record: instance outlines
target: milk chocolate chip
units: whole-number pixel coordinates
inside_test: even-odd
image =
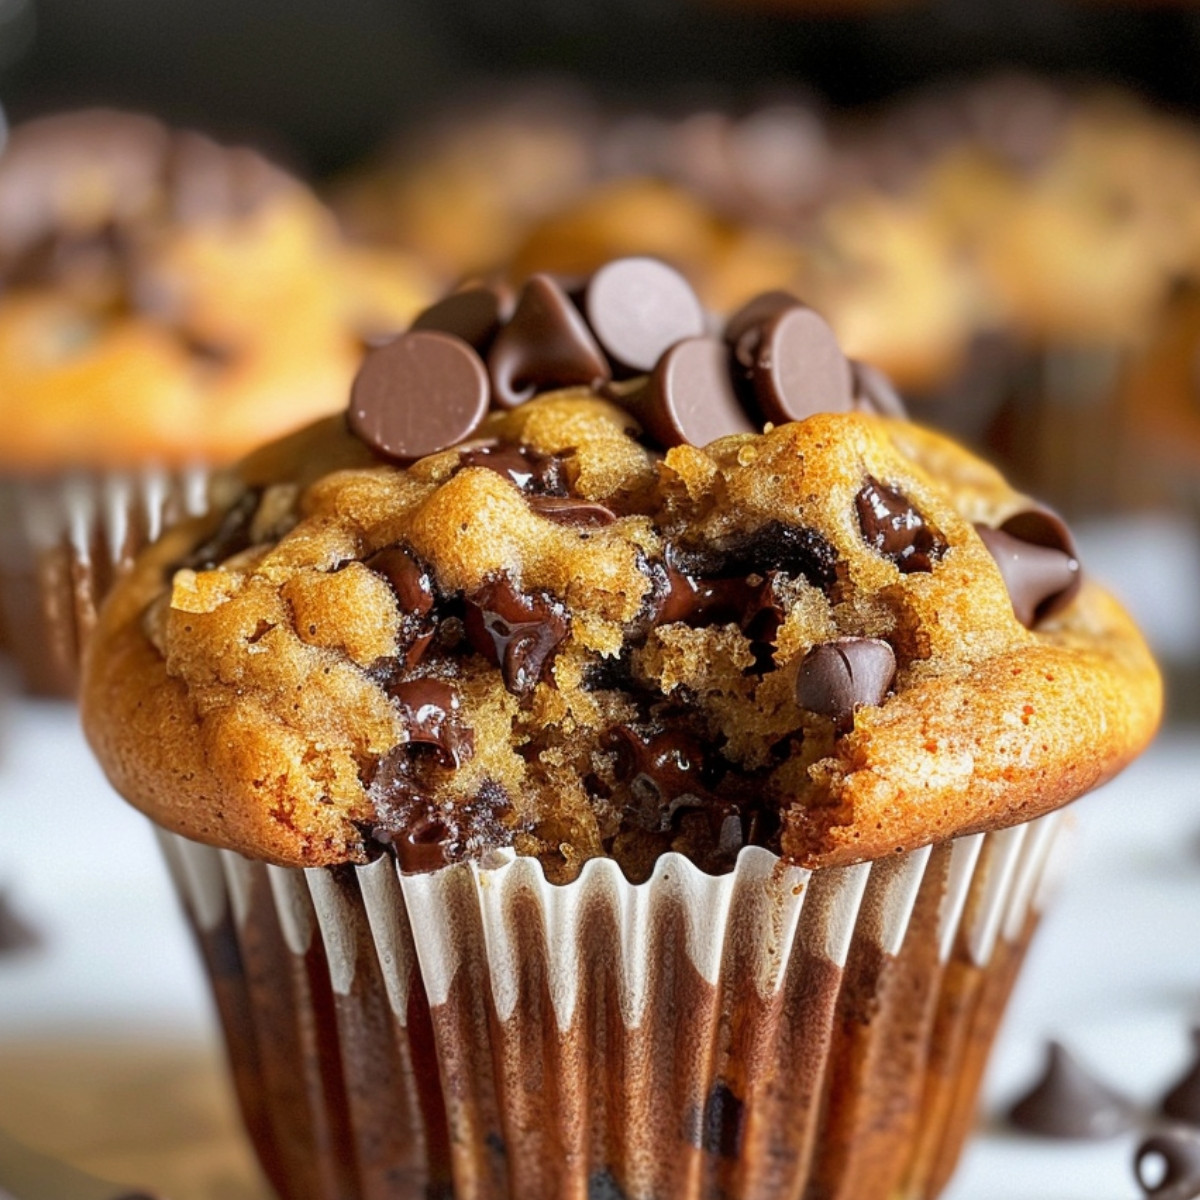
[[[705,328],[705,314],[697,296],[685,278],[663,262],[648,257],[631,257],[612,261],[599,269],[588,283],[584,297],[584,311],[591,328],[602,348],[616,364],[634,374],[649,372],[671,345],[683,339],[703,335]]]
[[[865,705],[872,706],[882,703],[895,677],[896,667],[895,655],[889,643],[879,639],[850,637],[814,646],[802,661],[797,681],[797,699],[802,708],[831,718],[840,733],[853,728],[855,708]]]
[[[525,284],[511,319],[496,336],[487,359],[496,402],[504,408],[514,408],[532,398],[539,390],[575,386],[594,386],[611,379],[611,369],[582,316],[558,282],[548,275],[536,274]]]
[[[718,338],[698,337],[677,342],[659,360],[645,388],[627,400],[627,407],[653,437],[665,447],[689,444],[702,447],[724,435],[754,431],[755,427],[739,401],[732,379],[728,349]]]
[[[479,285],[465,288],[439,301],[419,314],[412,323],[411,330],[436,330],[457,336],[484,355],[504,322],[508,320],[513,311],[514,299],[510,289],[502,285]]]
[[[1103,1139],[1111,1138],[1133,1127],[1135,1120],[1134,1108],[1130,1102],[1093,1076],[1059,1042],[1049,1042],[1047,1049],[1047,1060],[1043,1075],[1031,1090],[1011,1108],[1009,1115],[1013,1124],[1024,1131],[1041,1136],[1068,1140]]]
[[[439,331],[410,332],[368,353],[353,384],[348,415],[349,428],[376,453],[403,464],[447,448],[463,440],[478,427],[488,409],[489,393],[487,373],[477,353],[461,339]]]
[[[800,420],[817,413],[841,413],[851,411],[853,384],[850,365],[842,352],[832,329],[816,311],[796,303],[743,331],[736,344],[734,354],[747,371],[755,399],[766,419],[777,424]]]
[[[1200,1195],[1200,1135],[1190,1130],[1168,1130],[1146,1138],[1137,1148],[1134,1158],[1134,1170],[1137,1181],[1146,1196],[1158,1200],[1196,1200]]]
[[[928,572],[945,551],[946,542],[926,521],[924,517],[900,491],[868,476],[866,483],[856,496],[856,506],[860,527],[866,542],[882,555],[892,560],[902,573]]]
[[[1035,544],[1014,536],[1004,530],[977,525],[976,530],[995,561],[1005,582],[1016,617],[1026,628],[1032,628],[1045,616],[1061,607],[1063,597],[1076,591],[1081,580],[1078,560],[1061,550]]]
[[[467,635],[475,649],[501,668],[509,692],[520,695],[530,691],[546,672],[558,647],[570,631],[565,608],[557,600],[545,595],[529,595],[518,592],[507,578],[501,577],[467,598],[464,624]]]

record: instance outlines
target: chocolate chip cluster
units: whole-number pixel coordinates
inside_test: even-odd
[[[815,413],[862,410],[903,417],[903,403],[880,372],[845,358],[826,320],[788,293],[770,292],[755,298],[732,316],[718,332],[686,278],[655,258],[614,259],[577,286],[542,273],[532,276],[516,294],[505,285],[479,284],[464,288],[419,314],[408,332],[369,353],[354,385],[349,412],[350,428],[381,455],[396,462],[410,462],[468,439],[490,409],[511,409],[546,391],[584,387],[627,408],[659,446],[706,445],[719,437],[804,418]]]

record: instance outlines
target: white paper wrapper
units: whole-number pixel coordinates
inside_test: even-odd
[[[299,871],[270,867],[163,833],[163,845],[209,968],[245,1116],[268,1174],[285,1200],[454,1197],[458,1200],[783,1200],[883,1200],[934,1197],[948,1178],[966,1136],[987,1051],[1034,925],[1062,819],[1057,813],[1028,824],[862,865],[812,872],[784,866],[763,848],[744,849],[732,874],[711,878],[674,853],[662,858],[649,882],[632,886],[611,860],[592,861],[571,886],[550,886],[534,860],[509,856],[403,877],[388,856],[368,866]]]
[[[0,626],[5,644],[18,663],[26,686],[43,694],[70,696],[77,690],[80,655],[95,622],[98,606],[115,580],[139,551],[176,520],[205,511],[208,471],[200,466],[177,470],[150,468],[133,471],[72,472],[44,477],[0,476]]]

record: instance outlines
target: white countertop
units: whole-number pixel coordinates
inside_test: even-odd
[[[212,1031],[206,990],[147,824],[110,792],[85,749],[71,707],[0,697],[0,887],[45,936],[45,950],[6,960],[0,970],[0,1038],[92,1035],[206,1040]],[[1200,742],[1200,733],[1164,735],[1148,755],[1115,783],[1079,805],[1075,860],[1036,940],[999,1043],[987,1084],[987,1112],[994,1112],[1036,1073],[1046,1036],[1060,1036],[1101,1073],[1143,1102],[1151,1103],[1188,1061],[1190,1023],[1200,1019]],[[1139,1195],[1130,1171],[1134,1135],[1096,1146],[1043,1144],[986,1128],[975,1140],[946,1200],[1135,1200]]]

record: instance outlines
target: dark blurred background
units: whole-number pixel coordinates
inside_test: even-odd
[[[402,123],[437,109],[466,81],[548,69],[582,79],[600,93],[632,102],[699,88],[735,103],[773,81],[800,81],[837,106],[876,101],[932,79],[1013,67],[1120,82],[1168,104],[1200,112],[1200,12],[1185,6],[1116,5],[1045,0],[961,0],[848,8],[837,2],[801,7],[774,0],[757,4],[647,0],[339,0],[0,0],[0,92],[12,118],[85,102],[137,107],[229,137],[250,137],[298,165],[322,174],[353,162]]]

